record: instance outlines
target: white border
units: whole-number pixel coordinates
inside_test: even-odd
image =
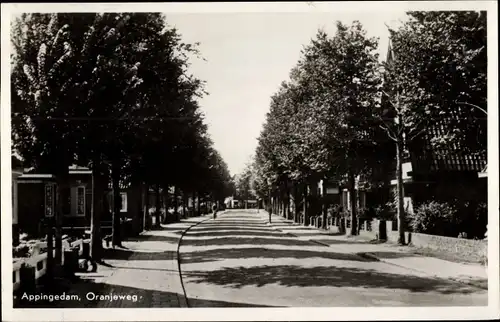
[[[375,320],[489,319],[498,318],[500,298],[498,279],[500,275],[498,265],[499,261],[498,172],[498,74],[498,43],[497,36],[498,22],[497,1],[374,2],[346,2],[240,3],[129,3],[103,4],[64,3],[52,4],[39,3],[17,4],[1,4],[1,24],[2,43],[1,50],[2,63],[1,96],[1,175],[2,181],[1,214],[12,212],[11,191],[10,124],[10,73],[6,72],[10,67],[10,41],[9,37],[10,25],[10,14],[17,12],[115,12],[119,11],[189,13],[278,12],[369,12],[375,14],[382,11],[403,10],[488,10],[488,73],[489,131],[488,150],[489,246],[488,255],[490,264],[488,268],[489,284],[489,307],[463,307],[446,308],[424,307],[400,308],[314,308],[258,309],[233,308],[217,309],[70,309],[12,310],[12,283],[2,283],[2,319],[9,321],[76,321],[85,316],[86,321],[109,320],[129,321],[136,320],[180,320],[184,321],[215,320],[226,321],[235,320]],[[11,216],[2,216],[2,244],[5,248],[2,254],[2,281],[10,281],[12,275],[10,271],[11,256],[10,247],[12,238],[11,223]]]

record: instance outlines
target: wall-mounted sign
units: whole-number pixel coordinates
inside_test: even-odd
[[[327,188],[326,190],[326,194],[338,194],[339,192],[339,191],[338,187],[330,187],[332,188]]]
[[[55,202],[54,193],[55,193],[53,184],[46,184],[45,187],[45,216],[48,217],[53,217],[55,212]]]

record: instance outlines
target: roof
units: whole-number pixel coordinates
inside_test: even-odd
[[[452,118],[459,117],[458,115],[436,120],[433,126],[430,126],[422,138],[421,143],[423,143],[422,149],[413,152],[413,160],[416,162],[419,169],[424,163],[428,170],[433,171],[441,170],[448,171],[461,171],[482,172],[487,165],[487,158],[486,151],[479,151],[474,153],[470,152],[466,152],[465,148],[456,142],[448,146],[441,148],[431,145],[431,139],[444,135],[451,127]]]
[[[414,148],[410,150],[412,162],[414,163],[416,172],[425,171],[435,172],[436,171],[460,171],[483,172],[487,164],[487,160],[486,151],[480,151],[476,153],[466,153],[464,148],[458,142],[444,148],[437,148],[431,144],[432,139],[438,137],[442,136],[448,132],[453,127],[452,123],[456,117],[460,119],[461,109],[457,106],[455,115],[439,119],[434,121],[433,125],[428,127],[426,132],[422,136],[418,145]],[[394,60],[394,55],[391,41],[389,38],[387,57],[387,61]]]

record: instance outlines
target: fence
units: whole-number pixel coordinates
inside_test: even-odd
[[[48,253],[37,253],[37,252],[28,258],[18,258],[16,262],[13,263],[13,290],[15,291],[19,290],[24,282],[29,283],[35,282],[33,286],[39,285],[41,279],[46,275],[48,267]],[[67,240],[63,240],[62,263],[64,263],[64,250],[78,247],[78,255],[82,256],[84,251],[83,240],[81,239],[69,243]],[[39,242],[36,248],[47,248],[47,243],[45,242]],[[22,274],[23,267],[27,267],[31,268],[29,275]],[[55,250],[53,250],[53,254],[55,257]],[[23,280],[23,278],[28,280]]]

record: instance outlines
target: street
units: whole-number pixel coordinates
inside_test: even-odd
[[[487,291],[485,290],[396,265],[374,260],[360,255],[364,252],[377,251],[381,246],[359,241],[349,241],[344,236],[322,235],[317,230],[275,221],[269,226],[267,212],[252,210],[232,210],[213,220],[204,221],[188,230],[181,242],[180,253],[182,277],[189,307],[241,307],[264,306],[287,307],[366,306],[466,306],[487,305]],[[403,257],[408,255],[395,249],[391,257]],[[310,241],[320,238],[322,243]]]
[[[218,214],[217,219],[210,215],[185,219],[124,241],[124,248],[105,248],[104,257],[105,265],[99,265],[97,273],[77,273],[78,279],[62,285],[50,285],[39,294],[66,294],[73,298],[56,302],[47,298],[35,301],[21,298],[16,307],[116,308],[216,307],[322,307],[375,306],[487,306],[487,289],[451,280],[456,277],[469,275],[486,282],[485,270],[479,266],[461,264],[412,254],[403,248],[348,238],[344,235],[322,232],[316,229],[293,224],[273,214],[272,225],[268,223],[268,213],[262,210],[230,210]],[[376,254],[384,260],[373,258],[367,254]]]

